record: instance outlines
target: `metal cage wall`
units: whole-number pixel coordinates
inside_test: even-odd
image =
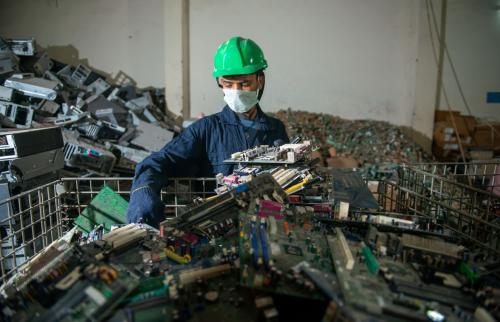
[[[0,283],[4,281],[25,262],[40,252],[53,242],[59,238],[73,226],[73,220],[82,212],[105,185],[109,186],[122,197],[129,201],[132,178],[63,178],[0,201],[0,235],[2,248],[0,254]],[[177,178],[169,180],[168,186],[160,193],[169,216],[177,216],[182,213],[184,208],[191,203],[195,197],[205,198],[214,195],[215,178]]]

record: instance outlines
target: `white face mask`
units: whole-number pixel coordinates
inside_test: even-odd
[[[224,95],[224,100],[233,111],[237,113],[244,113],[251,109],[255,105],[259,102],[258,95],[258,91],[248,91],[228,89],[223,89]]]

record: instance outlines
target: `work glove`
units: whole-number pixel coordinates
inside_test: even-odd
[[[145,223],[151,226],[158,228],[160,222],[164,220],[164,205],[159,196],[148,186],[142,186],[144,187],[135,188],[131,193],[130,200],[127,211],[127,219],[128,223]]]

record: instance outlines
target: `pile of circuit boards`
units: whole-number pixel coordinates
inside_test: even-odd
[[[7,283],[2,286],[0,299],[1,321],[322,321],[495,321],[499,316],[499,280],[496,274],[495,258],[467,247],[458,236],[428,224],[428,219],[403,217],[388,213],[381,214],[377,203],[356,172],[313,167],[307,160],[293,167],[281,164],[264,167],[246,164],[234,171],[234,181],[221,179],[226,188],[217,195],[193,205],[181,216],[161,222],[159,229],[140,224],[121,225],[94,241],[57,242],[33,260]]]

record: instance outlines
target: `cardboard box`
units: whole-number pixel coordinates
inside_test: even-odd
[[[437,111],[435,113],[435,124],[446,124],[450,128],[454,129],[456,125],[456,127],[459,135],[463,137],[467,137],[472,135],[475,129],[476,124],[476,120],[474,116],[468,116],[460,115],[460,112],[454,111]]]
[[[448,117],[449,117],[450,111],[441,110],[437,110],[436,112],[435,110],[435,117],[434,121],[435,123],[440,122],[446,122]],[[460,112],[456,111],[451,111],[451,113],[455,116],[460,116]]]
[[[455,137],[453,128],[449,127],[448,123],[444,122],[437,122],[439,123],[435,123],[435,125],[433,135],[434,141],[441,142],[448,142],[456,140],[456,137]]]
[[[435,124],[435,128],[433,136],[434,144],[446,150],[454,150],[459,151],[458,142],[458,138],[453,128],[448,126],[450,125],[446,122],[439,122]],[[459,136],[461,144],[465,147],[471,146],[472,141],[472,137],[467,135],[468,136]]]
[[[469,130],[464,118],[462,116],[458,115],[452,115],[454,116],[448,115],[446,119],[446,122],[450,125],[451,129],[452,127],[454,130],[456,125],[456,130],[460,136],[464,136],[465,137],[470,136]]]
[[[497,132],[500,133],[500,125],[495,125],[496,132],[489,126],[484,125],[482,126],[477,126],[473,136],[473,140],[476,146],[483,149],[490,150],[500,150],[500,135],[497,134]]]
[[[462,116],[466,124],[466,126],[470,135],[471,135],[474,133],[476,125],[477,125],[476,118],[473,116]]]

